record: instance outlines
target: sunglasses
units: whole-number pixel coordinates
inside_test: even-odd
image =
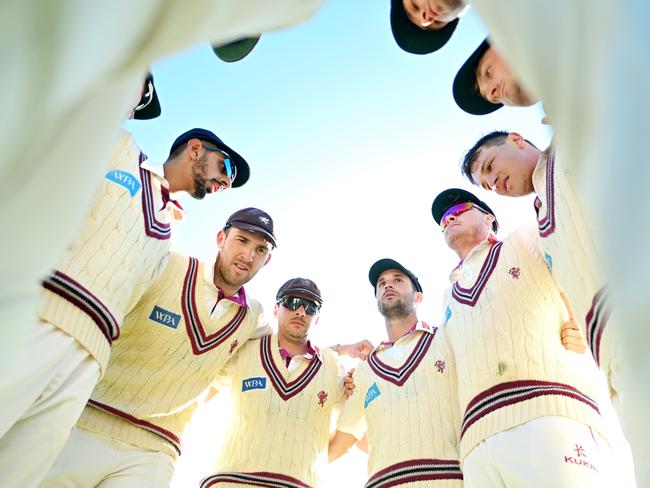
[[[292,311],[298,310],[303,305],[306,315],[316,315],[320,311],[320,306],[314,302],[298,297],[294,297],[286,296],[281,298],[278,303],[282,304],[282,306]]]
[[[235,181],[237,174],[237,169],[230,157],[226,152],[214,146],[204,143],[203,146],[207,151],[216,152],[222,155],[223,159],[223,169],[226,174],[230,179],[231,183]]]
[[[471,202],[466,202],[462,203],[456,204],[447,209],[443,215],[440,221],[440,227],[443,232],[449,224],[447,219],[451,216],[457,217],[466,212],[474,208],[484,213],[488,213],[484,209]]]

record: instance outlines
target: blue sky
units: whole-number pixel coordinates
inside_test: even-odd
[[[495,129],[518,131],[544,149],[551,138],[550,128],[541,125],[542,107],[502,109],[486,117],[469,116],[456,107],[450,92],[453,77],[464,60],[485,37],[485,28],[471,10],[466,14],[449,44],[434,55],[416,56],[401,51],[394,42],[389,27],[389,2],[366,0],[329,0],[309,22],[283,31],[264,34],[253,52],[240,63],[223,64],[205,44],[156,63],[153,68],[163,116],[150,122],[134,121],[126,123],[152,161],[163,164],[174,137],[195,126],[210,129],[249,161],[252,177],[244,187],[212,196],[201,202],[183,199],[188,216],[176,229],[175,249],[207,260],[215,251],[215,235],[232,211],[248,206],[259,206],[273,216],[279,245],[271,261],[246,288],[271,313],[276,290],[288,277],[305,276],[319,283],[326,302],[313,337],[320,345],[355,341],[365,337],[380,341],[386,333],[367,279],[368,268],[377,258],[394,257],[418,274],[426,295],[419,316],[435,326],[442,313],[441,303],[449,272],[457,263],[457,257],[447,249],[429,211],[436,193],[453,186],[474,190],[495,209],[504,235],[532,218],[532,199],[507,200],[471,187],[459,174],[459,159],[481,135]]]

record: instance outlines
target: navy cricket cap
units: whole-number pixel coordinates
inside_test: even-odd
[[[237,169],[237,174],[235,179],[232,183],[233,188],[241,187],[248,181],[250,174],[249,166],[245,159],[227,145],[218,137],[212,132],[208,130],[200,128],[194,128],[180,135],[173,143],[170,150],[170,155],[181,145],[186,143],[192,139],[196,139],[210,143],[227,153]]]
[[[445,212],[452,206],[461,203],[471,202],[487,213],[495,217],[495,219],[492,224],[492,228],[495,233],[498,231],[498,223],[494,211],[484,202],[478,198],[472,193],[463,189],[453,188],[442,191],[434,200],[431,208],[433,219],[439,224]]]
[[[466,112],[473,115],[485,115],[494,112],[504,105],[500,103],[495,104],[485,99],[478,90],[477,79],[477,69],[481,59],[486,52],[490,47],[487,37],[465,62],[456,74],[453,84],[453,93],[454,99],[459,107]]]
[[[391,10],[390,14],[391,28],[394,38],[399,47],[405,51],[414,54],[427,54],[436,51],[444,46],[451,37],[457,26],[459,19],[457,18],[450,22],[442,28],[438,30],[425,30],[412,23],[407,14],[404,8],[402,0],[391,0]]]
[[[369,280],[374,289],[375,296],[377,292],[376,284],[380,276],[384,271],[392,269],[398,270],[408,276],[417,292],[421,292],[423,291],[418,279],[415,274],[403,266],[398,262],[392,259],[385,258],[379,260],[372,265],[369,271]]]
[[[142,96],[133,113],[133,118],[139,120],[149,120],[160,116],[161,112],[161,107],[154,84],[154,79],[152,73],[149,72],[144,82]]]
[[[278,291],[276,297],[276,302],[279,302],[284,296],[294,296],[297,294],[301,294],[310,297],[320,306],[323,302],[321,292],[315,283],[311,280],[304,278],[298,277],[289,280],[282,285]]]
[[[260,209],[252,207],[248,207],[237,211],[229,217],[223,229],[225,230],[231,227],[235,227],[242,230],[259,233],[272,244],[273,248],[277,247],[274,231],[273,220],[269,214]]]
[[[261,36],[256,37],[244,38],[230,43],[219,46],[212,45],[212,48],[217,57],[223,61],[230,63],[239,61],[245,57],[251,52],[258,42]]]

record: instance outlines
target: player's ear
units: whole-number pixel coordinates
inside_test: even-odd
[[[278,318],[278,314],[279,304],[276,303],[274,307],[274,318],[276,319]]]
[[[420,304],[423,300],[423,293],[421,292],[416,292],[414,298],[414,303],[416,304]]]
[[[220,230],[217,235],[216,242],[217,240],[217,245],[219,250],[222,250],[225,240],[226,236],[226,234],[224,230]]]
[[[515,132],[510,132],[508,135],[508,141],[514,144],[517,148],[521,148],[523,147],[525,143],[525,139],[519,133]]]
[[[273,253],[269,252],[266,258],[263,266],[267,266],[265,265],[268,264],[271,259],[272,255],[272,254]]]

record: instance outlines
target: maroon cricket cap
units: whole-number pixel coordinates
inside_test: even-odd
[[[275,235],[274,234],[273,221],[270,215],[262,210],[252,207],[248,207],[237,211],[229,217],[223,229],[225,230],[231,227],[235,227],[239,229],[258,233],[262,234],[272,245],[274,249],[277,247]]]
[[[282,285],[278,291],[276,297],[276,302],[279,302],[284,296],[293,296],[296,294],[302,294],[311,297],[318,305],[322,305],[323,302],[320,290],[314,282],[305,278],[298,277],[289,280]]]

